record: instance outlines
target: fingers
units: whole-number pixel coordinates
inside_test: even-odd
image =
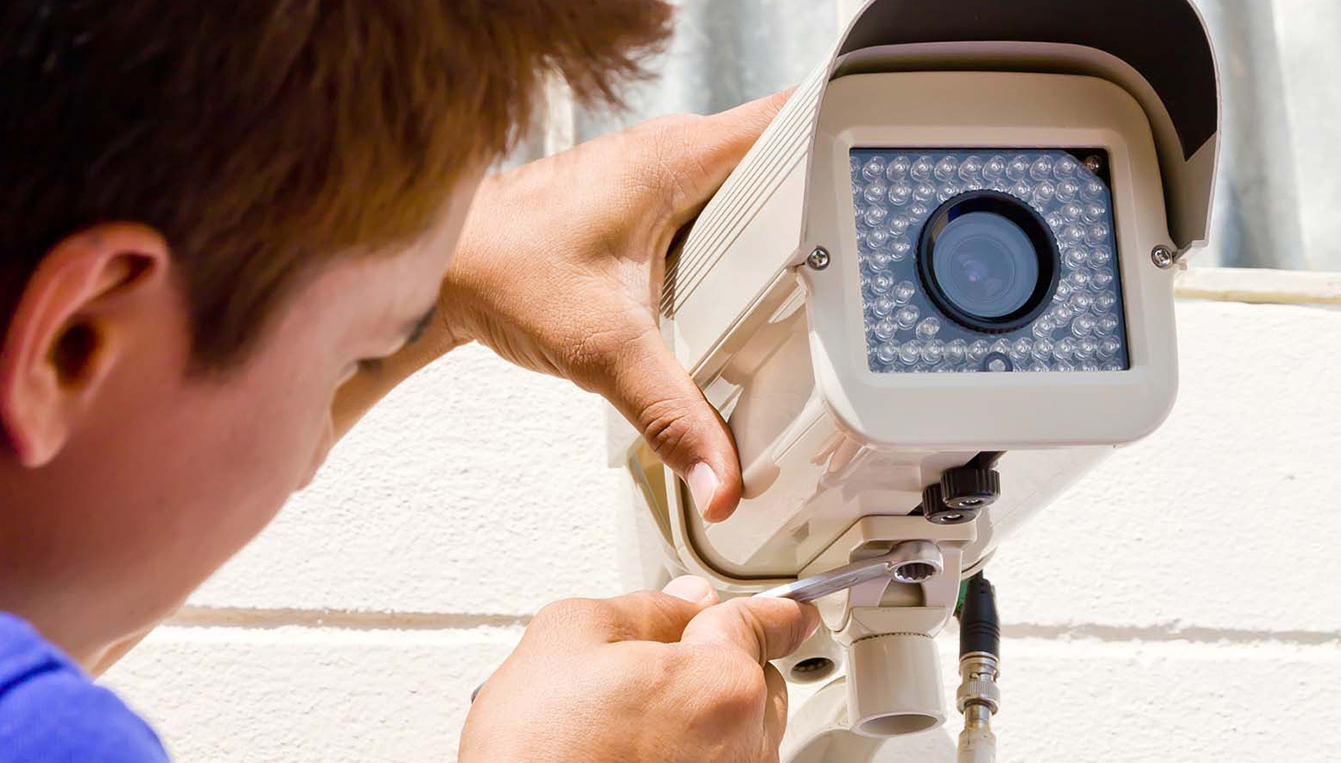
[[[780,746],[785,732],[788,714],[788,697],[785,679],[775,666],[770,664],[763,667],[767,689],[767,694],[764,712],[764,749],[768,752],[776,752]]]
[[[780,598],[743,597],[704,610],[693,618],[684,629],[680,642],[722,646],[741,651],[760,664],[787,656],[797,649],[819,626],[818,612],[811,605]]]
[[[687,576],[672,581],[663,592],[645,591],[609,599],[570,599],[548,605],[536,615],[527,631],[528,638],[545,642],[552,648],[562,642],[576,646],[623,641],[653,641],[667,643],[679,640],[686,625],[702,610],[717,603],[717,594],[707,582],[701,579]]]
[[[709,522],[719,522],[730,516],[739,501],[742,489],[741,473],[733,437],[718,412],[712,407],[656,332],[650,331],[628,344],[618,355],[606,378],[598,383],[599,391],[612,402],[639,431],[661,460],[686,482],[698,511]]]
[[[762,134],[792,94],[792,89],[752,101],[721,113],[679,123],[676,139],[662,166],[676,175],[671,186],[684,191],[675,195],[672,207],[672,220],[678,226],[687,223],[694,218]]]

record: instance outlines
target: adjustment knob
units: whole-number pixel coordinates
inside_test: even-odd
[[[950,509],[977,510],[993,504],[1001,494],[999,473],[992,469],[963,467],[946,471],[941,479],[942,499]]]
[[[924,489],[923,496],[923,511],[926,518],[933,523],[946,525],[970,522],[976,519],[978,511],[974,509],[951,508],[943,501],[942,484],[934,484]]]

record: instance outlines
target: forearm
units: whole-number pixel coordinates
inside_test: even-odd
[[[422,337],[374,366],[360,369],[338,390],[333,405],[332,415],[336,440],[342,438],[370,409],[396,386],[449,351],[469,342],[452,329],[440,313]]]

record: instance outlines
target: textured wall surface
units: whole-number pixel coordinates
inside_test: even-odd
[[[275,524],[106,678],[153,721],[180,761],[451,761],[470,692],[505,656],[532,612],[553,598],[621,592],[616,531],[627,511],[623,479],[605,466],[603,403],[558,381],[522,372],[473,347],[458,351],[401,387],[340,445],[312,488],[295,498]],[[1038,761],[1330,761],[1341,743],[1332,694],[1341,681],[1341,557],[1334,482],[1341,437],[1341,311],[1191,301],[1179,305],[1183,382],[1179,407],[1155,437],[1123,450],[1016,536],[990,566],[1006,618],[1004,710],[998,721],[1003,759]],[[884,760],[950,760],[946,738],[936,733],[890,749]],[[943,643],[949,678],[954,646]]]

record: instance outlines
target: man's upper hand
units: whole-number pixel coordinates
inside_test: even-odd
[[[678,231],[693,220],[786,101],[782,93],[714,116],[668,116],[588,142],[571,150],[492,177],[481,187],[442,291],[442,312],[450,331],[462,340],[477,340],[524,367],[568,378],[587,390],[603,394],[640,431],[659,456],[686,481],[706,519],[720,522],[734,510],[741,493],[741,470],[729,429],[662,342],[657,323],[666,256]]]

